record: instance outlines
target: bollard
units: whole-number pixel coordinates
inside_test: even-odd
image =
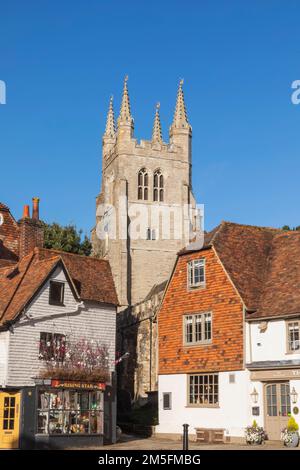
[[[186,451],[188,450],[188,430],[189,424],[183,424],[183,450]]]

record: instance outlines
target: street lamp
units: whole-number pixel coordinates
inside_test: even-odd
[[[296,392],[295,388],[294,386],[290,394],[292,401],[293,404],[296,404],[297,403],[298,395],[297,390]]]
[[[254,386],[252,393],[250,395],[254,404],[257,404],[258,400],[258,392],[257,392],[255,387]]]

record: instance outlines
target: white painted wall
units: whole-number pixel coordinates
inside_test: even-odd
[[[4,332],[0,332],[0,387],[3,387],[6,382],[7,372],[8,355],[9,339],[9,332],[7,331],[2,331]]]
[[[21,319],[14,324],[13,331],[9,333],[8,373],[5,386],[28,386],[34,384],[33,377],[37,376],[39,371],[45,364],[38,358],[39,350],[40,332],[47,332],[60,333],[78,339],[92,339],[97,340],[109,347],[110,370],[114,370],[115,352],[116,309],[112,306],[94,302],[86,302],[86,309],[76,311],[78,304],[66,279],[63,271],[59,266],[50,278],[65,281],[65,306],[57,306],[49,305],[49,289],[50,279],[45,284],[26,311],[27,317],[23,315]]]
[[[261,332],[258,325],[262,322],[250,322],[246,324],[246,342],[247,346],[246,351],[246,361],[247,363],[259,361],[268,361],[285,360],[300,359],[300,353],[287,353],[286,338],[286,322],[283,320],[273,320],[268,322],[268,326],[266,332]]]
[[[194,435],[196,427],[205,428],[221,428],[225,429],[225,435],[239,437],[244,436],[244,430],[247,425],[251,424],[253,418],[251,414],[253,405],[251,401],[250,394],[254,385],[250,382],[249,373],[246,369],[245,371],[225,372],[219,373],[219,392],[220,408],[187,407],[187,374],[159,375],[159,424],[156,428],[156,433],[182,434],[182,426],[185,422],[189,424],[189,434]],[[172,392],[172,410],[163,410],[163,392]],[[235,384],[229,384],[229,374],[235,373]]]

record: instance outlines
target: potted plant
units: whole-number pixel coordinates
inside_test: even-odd
[[[258,425],[255,419],[252,424],[253,425],[247,426],[245,433],[246,441],[247,444],[255,445],[259,445],[263,443],[265,439],[265,433],[263,427],[258,426]]]
[[[294,417],[290,417],[288,421],[287,427],[283,429],[281,436],[281,438],[285,446],[290,447],[297,447],[299,444],[299,434],[298,429],[299,431],[299,426],[296,421]]]

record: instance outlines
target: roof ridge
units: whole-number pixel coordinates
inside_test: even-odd
[[[226,222],[225,221],[221,221],[221,223],[214,228],[211,232],[213,232],[215,229],[215,232],[212,237],[209,243],[210,246],[212,246],[214,242],[216,237],[219,233],[223,226]]]
[[[248,224],[244,224],[236,222],[229,221],[223,220],[220,225],[223,224],[232,225],[236,225],[242,227],[246,227],[258,229],[263,230],[269,230],[277,232],[290,232],[281,228],[271,227],[255,225]]]
[[[102,258],[98,258],[93,256],[88,256],[80,254],[68,252],[62,250],[58,250],[49,248],[35,248],[35,251],[38,253],[42,251],[58,253],[59,255],[60,256],[65,255],[69,256],[73,256],[80,257],[84,259],[90,259],[108,263],[108,260]]]

